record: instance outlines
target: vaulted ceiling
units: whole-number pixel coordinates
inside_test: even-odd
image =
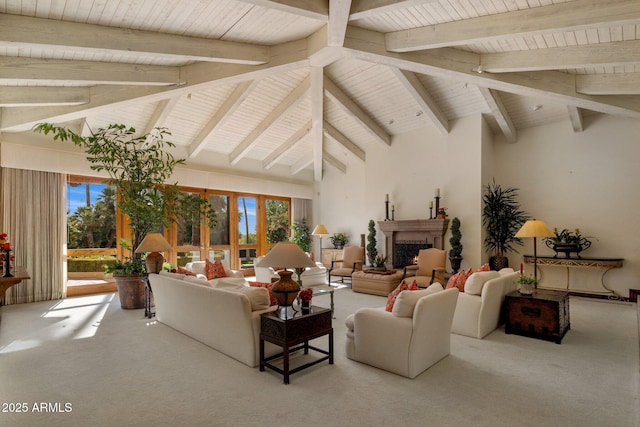
[[[0,0],[0,133],[22,132],[43,121],[63,123],[84,132],[113,123],[123,123],[145,132],[157,126],[171,130],[171,140],[195,158],[206,151],[224,157],[230,168],[246,159],[260,162],[265,173],[275,165],[288,167],[292,176],[311,169],[314,180],[321,181],[323,166],[343,171],[355,162],[366,162],[367,150],[374,144],[393,145],[394,136],[423,127],[447,135],[453,120],[482,113],[494,132],[510,143],[518,143],[518,130],[562,119],[577,132],[585,130],[584,116],[600,113],[640,119],[640,1],[608,0],[199,0]]]

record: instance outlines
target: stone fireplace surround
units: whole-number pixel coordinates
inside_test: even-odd
[[[396,260],[396,244],[404,242],[409,242],[410,246],[414,248],[416,257],[420,248],[418,242],[425,242],[424,248],[430,246],[435,248],[444,249],[444,237],[448,228],[449,219],[417,219],[415,220],[387,221],[378,221],[378,225],[385,236],[385,253],[388,258],[388,267],[395,268],[401,268],[405,265],[399,265],[397,261],[402,262],[402,260]]]

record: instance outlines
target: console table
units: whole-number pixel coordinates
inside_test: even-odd
[[[606,296],[610,299],[625,299],[625,297],[619,295],[606,286],[604,279],[606,273],[612,269],[622,268],[624,258],[610,258],[606,257],[592,258],[572,258],[548,256],[537,256],[537,266],[565,267],[567,271],[565,290],[575,294],[580,294],[602,296]],[[603,289],[602,291],[597,291],[574,289],[570,288],[570,272],[572,268],[595,269],[601,269],[602,271],[600,282]],[[524,262],[530,264],[534,264],[534,257],[530,255],[524,255]],[[556,288],[547,288],[551,290]]]
[[[5,294],[6,290],[12,286],[17,284],[24,280],[30,279],[30,277],[26,271],[20,267],[16,267],[12,273],[14,275],[11,277],[0,277],[0,306],[4,305]]]

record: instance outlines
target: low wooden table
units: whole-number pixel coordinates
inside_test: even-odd
[[[569,292],[536,289],[532,295],[523,295],[516,291],[510,293],[505,296],[504,307],[505,313],[505,332],[551,341],[560,344],[566,332],[570,329]]]
[[[267,367],[283,375],[283,382],[289,385],[289,376],[304,369],[327,360],[333,365],[333,340],[332,315],[330,309],[312,306],[309,312],[305,314],[301,312],[293,313],[289,311],[286,316],[281,314],[279,310],[261,315],[260,352],[260,371],[264,371]],[[327,355],[290,370],[289,355],[300,350],[304,350],[304,354],[308,354],[309,349]],[[328,334],[328,351],[310,345],[308,341]],[[270,342],[283,348],[283,352],[269,357],[265,357],[265,341]],[[283,358],[283,369],[280,368],[269,362],[279,358]]]
[[[2,277],[0,272],[0,307],[4,304],[6,290],[12,286],[17,284],[24,280],[30,279],[30,277],[26,271],[20,267],[16,267],[11,273],[14,277]]]

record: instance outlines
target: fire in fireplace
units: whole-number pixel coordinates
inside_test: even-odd
[[[414,263],[414,259],[418,254],[421,249],[431,248],[432,244],[427,243],[426,240],[399,240],[395,242],[393,260],[394,258],[394,268],[401,268]]]

